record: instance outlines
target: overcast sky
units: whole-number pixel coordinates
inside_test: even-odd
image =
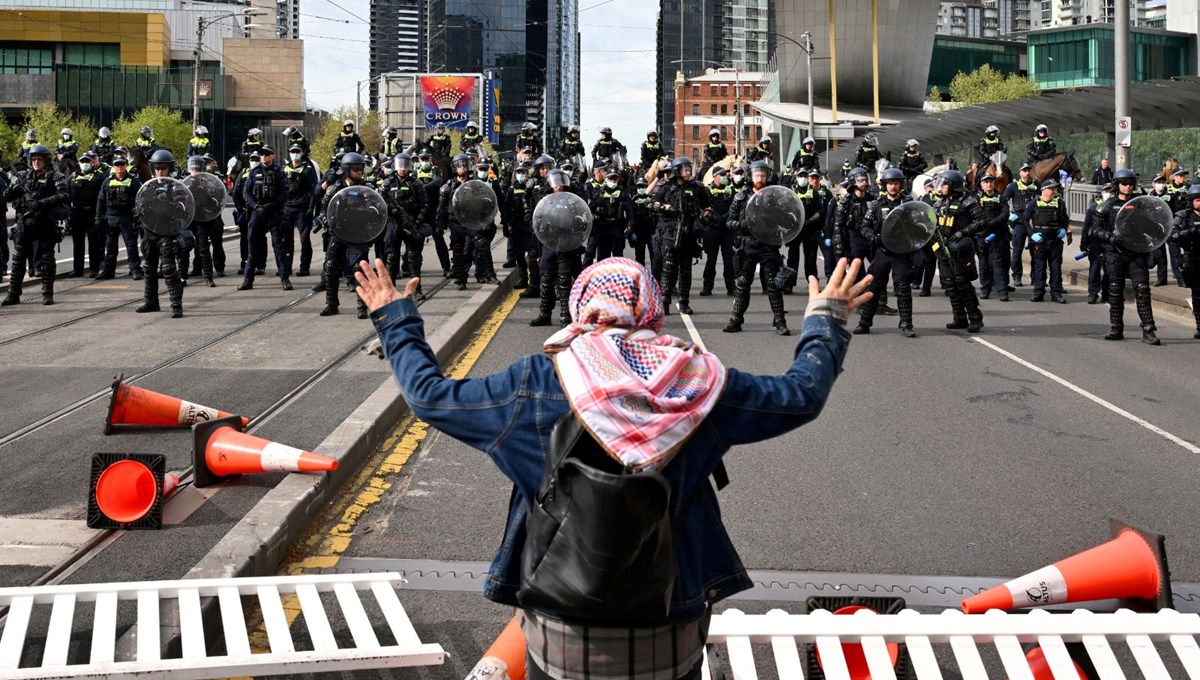
[[[605,124],[613,128],[615,137],[632,148],[640,144],[654,120],[655,84],[655,25],[658,3],[653,0],[579,0],[582,43],[581,125],[585,142],[589,147],[598,136],[597,130]],[[305,89],[310,104],[329,109],[342,105],[354,105],[356,82],[367,78],[369,51],[368,34],[369,0],[301,0],[301,36],[305,41]],[[365,86],[362,94],[363,106],[368,102]]]

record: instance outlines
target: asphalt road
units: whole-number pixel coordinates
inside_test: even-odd
[[[747,568],[863,574],[1009,578],[1108,540],[1107,517],[1114,516],[1165,534],[1175,581],[1200,581],[1200,524],[1195,502],[1200,421],[1195,416],[1195,376],[1200,370],[1200,342],[1191,339],[1193,328],[1169,317],[1159,321],[1163,347],[1149,347],[1134,338],[1116,344],[1100,339],[1107,328],[1107,307],[1083,305],[1080,290],[1069,290],[1070,304],[1031,303],[1026,286],[1008,303],[984,301],[986,329],[980,336],[945,330],[950,302],[936,295],[915,300],[917,340],[900,337],[893,317],[877,317],[873,334],[853,338],[844,370],[820,419],[779,439],[733,450],[726,459],[732,484],[719,495],[725,522]],[[434,430],[410,429],[419,446],[399,474],[381,476],[371,489],[383,489],[348,527],[338,505],[312,530],[350,536],[341,558],[490,561],[500,541],[511,486],[485,456]],[[512,613],[477,593],[406,590],[400,593],[423,640],[440,642],[451,655],[446,668],[406,671],[403,677],[464,677]],[[732,302],[728,297],[694,298],[692,321],[699,339],[730,366],[765,375],[784,371],[797,341],[773,333],[766,297],[755,294],[743,334],[722,334]],[[539,348],[551,330],[526,325],[536,313],[534,302],[520,301],[482,352],[469,375],[486,375]],[[776,607],[798,612],[802,602],[740,602],[730,603],[752,613]],[[787,298],[792,328],[798,330],[807,296]],[[675,314],[665,330],[686,337],[690,332]],[[297,547],[299,557],[321,551],[320,540]],[[1127,326],[1137,329],[1132,303],[1128,303]]]

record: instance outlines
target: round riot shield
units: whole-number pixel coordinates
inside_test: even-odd
[[[533,213],[532,221],[534,234],[542,244],[557,252],[566,252],[579,248],[587,242],[591,230],[593,217],[592,212],[584,200],[575,194],[564,191],[548,194],[539,201]]]
[[[454,221],[471,231],[483,230],[493,225],[498,211],[498,199],[490,184],[474,179],[464,183],[453,192],[451,203],[451,208]]]
[[[135,204],[135,215],[144,228],[152,233],[163,236],[176,236],[192,222],[195,213],[196,205],[192,192],[180,181],[172,178],[153,178],[146,181],[136,195]]]
[[[334,195],[326,209],[326,217],[331,233],[346,242],[356,244],[371,243],[385,230],[388,217],[386,202],[380,194],[372,188],[364,185],[356,185],[343,188]]]
[[[1149,253],[1161,247],[1166,241],[1172,227],[1173,215],[1167,203],[1159,197],[1144,195],[1132,199],[1118,209],[1114,222],[1114,234],[1118,243],[1127,250],[1138,253]]]
[[[754,193],[747,202],[742,218],[752,237],[763,244],[777,247],[788,243],[799,235],[805,220],[805,209],[799,197],[789,188],[773,185],[762,189]]]
[[[213,174],[205,172],[201,172],[184,178],[183,183],[191,192],[195,201],[195,210],[194,221],[205,222],[213,220],[220,216],[227,194],[225,183]]]
[[[933,238],[936,227],[936,214],[934,208],[922,201],[908,201],[889,211],[884,218],[880,234],[883,246],[886,250],[896,254],[909,254],[921,249]]]

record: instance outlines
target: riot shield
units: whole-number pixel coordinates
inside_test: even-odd
[[[922,201],[913,200],[904,203],[888,212],[881,227],[881,238],[883,247],[888,251],[897,254],[909,254],[921,249],[933,238],[936,226],[936,216],[934,208]]]
[[[933,176],[929,174],[920,174],[913,178],[910,189],[910,193],[914,199],[919,199],[925,196],[925,182],[933,179]]]
[[[490,185],[482,181],[473,179],[464,183],[454,191],[451,201],[451,208],[454,221],[471,231],[477,231],[485,229],[493,225],[498,211],[498,198]]]
[[[207,222],[219,218],[227,196],[227,190],[224,182],[214,175],[206,172],[187,176],[182,183],[190,190],[195,201],[195,209],[194,220],[200,222]]]
[[[326,219],[333,234],[344,241],[354,244],[364,244],[373,242],[385,229],[388,217],[386,202],[380,194],[372,188],[364,185],[356,185],[344,188],[334,195],[326,209]]]
[[[805,209],[799,197],[789,188],[773,185],[762,189],[753,194],[747,202],[742,218],[752,237],[763,244],[779,247],[791,241],[801,232],[805,219]]]
[[[583,199],[572,193],[564,191],[548,194],[539,201],[533,213],[532,222],[534,233],[541,243],[557,252],[568,252],[578,248],[586,243],[591,230],[593,217],[592,212]]]
[[[180,181],[172,178],[153,178],[146,181],[136,195],[134,213],[140,224],[152,233],[162,236],[176,236],[189,225],[195,215],[196,205],[192,192]]]
[[[1172,230],[1173,215],[1167,203],[1157,196],[1142,195],[1134,198],[1119,208],[1114,221],[1114,236],[1118,243],[1127,250],[1138,253],[1150,253],[1163,245]]]

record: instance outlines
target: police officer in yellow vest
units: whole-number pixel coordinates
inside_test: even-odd
[[[72,164],[77,163],[78,150],[79,146],[78,142],[73,139],[73,131],[69,128],[63,128],[60,134],[61,138],[55,150],[56,157],[61,161]]]
[[[1017,287],[1022,286],[1023,266],[1023,255],[1029,233],[1027,223],[1021,219],[1027,204],[1034,201],[1039,191],[1037,183],[1032,177],[1030,164],[1025,164],[1020,168],[1018,178],[1007,186],[1002,197],[1010,208],[1009,219],[1012,228],[1011,245],[1011,264],[1012,284]]]
[[[476,122],[472,121],[467,124],[465,133],[461,136],[460,143],[461,148],[465,151],[470,148],[477,147],[482,148],[484,137],[480,132],[479,126]]]
[[[704,165],[706,168],[717,163],[728,156],[728,151],[722,140],[720,131],[716,128],[711,128],[708,135],[708,141],[704,148]]]
[[[36,145],[28,150],[30,168],[20,173],[5,191],[4,200],[13,204],[19,217],[12,238],[14,245],[12,256],[10,288],[1,305],[19,304],[28,261],[36,252],[42,283],[43,305],[53,305],[53,288],[56,266],[54,245],[61,240],[55,223],[65,208],[69,208],[69,187],[68,178],[52,169],[50,149],[42,145]]]
[[[727,215],[737,190],[730,181],[727,169],[717,166],[712,173],[712,184],[708,186],[712,211],[700,219],[704,229],[702,245],[705,257],[700,296],[711,296],[715,285],[718,254],[721,259],[723,280],[727,297],[735,294],[736,269],[733,256],[736,245],[736,235],[727,225]]]
[[[820,170],[819,159],[815,150],[815,139],[811,137],[806,137],[803,141],[801,147],[794,156],[792,160],[791,167],[793,171],[800,170],[804,171],[805,179],[808,172],[814,169]]]
[[[646,140],[641,144],[640,155],[640,168],[647,169],[657,160],[666,156],[667,154],[661,143],[657,130],[651,130],[647,132]]]
[[[196,156],[202,156],[212,152],[212,144],[209,135],[208,129],[202,125],[197,125],[194,130],[194,137],[190,139],[186,155],[189,157]]]
[[[1059,183],[1051,178],[1040,185],[1040,195],[1036,200],[1027,202],[1022,219],[1030,228],[1032,270],[1031,275],[1034,292],[1031,300],[1037,303],[1044,300],[1047,271],[1049,271],[1051,302],[1065,304],[1062,280],[1063,241],[1072,242],[1069,219],[1064,200],[1058,195]]]
[[[29,129],[25,134],[25,139],[21,146],[17,164],[22,167],[28,167],[30,153],[33,148],[39,145],[38,136],[38,132],[33,129]]]
[[[103,234],[102,225],[95,218],[95,212],[100,192],[102,191],[105,177],[94,154],[86,150],[79,160],[77,170],[69,176],[69,185],[71,208],[70,227],[73,243],[73,263],[72,276],[79,277],[83,276],[85,255],[86,253],[91,279],[98,275],[103,257]]]
[[[622,257],[625,233],[633,228],[633,211],[631,192],[622,189],[619,182],[620,174],[614,167],[605,172],[603,185],[591,197],[591,207],[595,217],[594,230],[596,234],[595,257],[597,261],[612,257]]]
[[[148,126],[143,126],[140,130],[139,138],[135,140],[134,144],[141,149],[144,157],[148,158],[154,154],[159,148],[154,138],[152,129]]]
[[[395,127],[389,126],[384,130],[384,137],[381,143],[381,148],[380,153],[389,157],[393,157],[402,150],[403,146]]]

